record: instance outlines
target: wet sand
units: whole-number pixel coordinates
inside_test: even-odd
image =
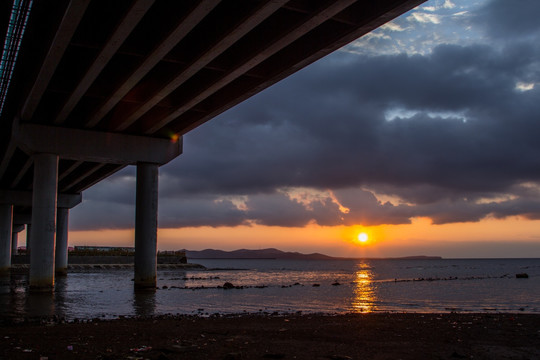
[[[371,314],[328,315],[257,315],[200,317],[194,316],[164,316],[149,318],[134,318],[106,321],[94,320],[82,323],[64,323],[57,321],[48,321],[16,323],[2,322],[0,329],[0,359],[254,359],[484,359],[540,359],[540,314],[425,314],[377,313]]]

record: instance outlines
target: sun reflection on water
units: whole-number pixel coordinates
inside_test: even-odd
[[[374,288],[373,275],[371,268],[365,264],[359,264],[359,268],[356,272],[354,282],[355,286],[354,291],[354,297],[352,301],[352,307],[355,312],[371,312],[376,310],[376,306],[375,304],[377,300],[375,290]]]

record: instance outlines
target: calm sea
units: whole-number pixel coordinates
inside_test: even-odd
[[[18,318],[56,315],[68,319],[113,318],[121,316],[143,316],[165,314],[198,314],[203,316],[211,314],[274,312],[333,313],[356,312],[515,312],[540,313],[540,259],[446,259],[440,260],[299,261],[281,260],[200,260],[192,261],[206,266],[208,270],[158,270],[158,289],[154,292],[134,292],[133,287],[133,270],[105,270],[70,272],[66,278],[58,278],[54,294],[28,294],[28,275],[13,275],[0,281],[0,316]],[[527,279],[515,278],[517,273],[528,273]],[[236,287],[228,290],[222,288],[227,281]]]

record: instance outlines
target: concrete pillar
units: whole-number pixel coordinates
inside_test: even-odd
[[[62,275],[64,276],[67,275],[68,259],[68,225],[69,209],[65,208],[57,208],[56,240],[55,261],[55,272],[57,276]]]
[[[11,265],[11,251],[12,229],[13,210],[13,206],[9,204],[0,204],[0,273],[5,273],[9,272]]]
[[[11,254],[13,255],[17,255],[18,253],[18,249],[17,251],[18,245],[18,232],[14,232],[12,233],[11,250]]]
[[[32,230],[30,238],[31,249],[30,258],[30,273],[29,282],[31,291],[52,291],[54,287],[54,256],[56,223],[57,190],[58,168],[58,156],[51,154],[36,154],[34,157],[34,173],[32,207]]]
[[[26,241],[26,254],[29,255],[30,253],[30,248],[31,230],[31,224],[27,224]]]
[[[18,253],[18,233],[24,230],[26,225],[22,224],[14,224],[12,227],[12,231],[11,250],[11,254],[13,255],[17,255]]]
[[[157,256],[157,223],[158,201],[158,165],[149,163],[137,163],[136,200],[135,239],[135,257],[134,261],[135,275],[135,288],[156,288]]]

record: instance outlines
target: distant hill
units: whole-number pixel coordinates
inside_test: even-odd
[[[211,249],[207,249],[199,251],[186,250],[186,257],[189,259],[295,259],[318,260],[331,260],[336,258],[319,253],[305,254],[294,252],[286,252],[272,248],[267,249],[253,250],[242,249],[231,251],[227,251]]]
[[[339,257],[334,257],[318,253],[304,254],[297,252],[286,252],[273,248],[267,248],[269,249],[252,250],[246,249],[242,249],[231,251],[227,251],[211,249],[207,249],[198,251],[192,250],[185,250],[187,259],[281,259],[304,260],[342,260],[347,258]],[[407,256],[409,257],[393,258],[391,259],[409,259],[413,260],[430,259],[442,259],[441,257],[435,256]]]

